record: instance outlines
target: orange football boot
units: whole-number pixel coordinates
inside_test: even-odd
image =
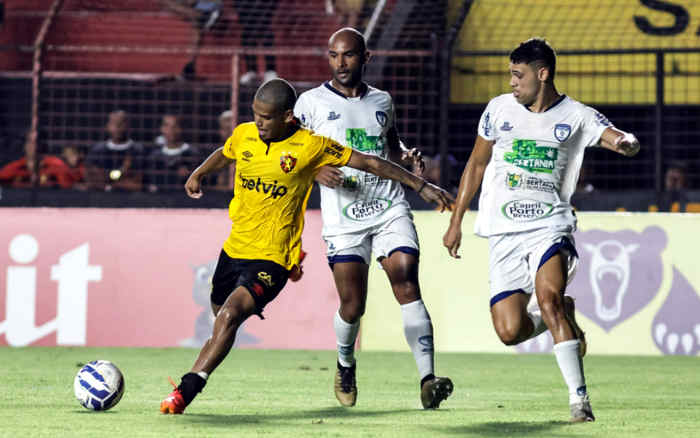
[[[160,408],[160,412],[164,414],[181,414],[184,412],[186,405],[185,401],[180,391],[173,381],[169,376],[168,378],[169,382],[173,385],[174,389],[161,403]]]

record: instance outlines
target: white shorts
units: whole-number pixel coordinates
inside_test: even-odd
[[[573,236],[568,232],[544,228],[526,232],[497,235],[489,237],[489,283],[491,295],[490,306],[515,293],[521,293],[532,294],[535,290],[535,276],[540,266],[554,255],[561,251],[565,254],[568,265],[568,273],[567,284],[572,280],[575,274],[578,259]]]
[[[385,257],[389,257],[395,250],[418,256],[419,248],[417,233],[411,215],[399,215],[388,221],[362,231],[325,237],[328,261],[332,268],[334,263],[346,262],[362,262],[369,265],[372,253],[378,261]]]

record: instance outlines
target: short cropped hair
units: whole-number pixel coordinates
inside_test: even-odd
[[[297,97],[296,92],[292,85],[284,79],[276,78],[262,84],[256,92],[254,99],[268,104],[272,104],[277,111],[281,113],[287,110],[293,110]]]
[[[553,49],[545,39],[541,38],[532,38],[523,42],[514,50],[510,53],[510,61],[515,64],[525,63],[536,68],[547,67],[550,73],[549,79],[553,80],[555,75],[556,63],[556,55]]]

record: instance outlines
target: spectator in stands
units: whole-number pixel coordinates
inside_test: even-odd
[[[0,168],[0,185],[19,188],[33,187],[35,179],[33,169],[35,167],[36,163],[34,158],[28,154],[28,155],[13,161]]]
[[[218,119],[219,125],[219,136],[222,143],[226,141],[231,135],[233,131],[233,114],[231,110],[226,110],[220,114]]]
[[[45,156],[42,160],[39,167],[39,185],[43,187],[59,187],[65,189],[71,188],[81,190],[85,190],[87,187],[85,180],[85,169],[80,152],[77,147],[71,146],[67,146],[62,149],[61,157],[49,156]]]
[[[38,186],[43,187],[53,187],[85,189],[84,178],[85,172],[77,148],[69,146],[63,149],[61,157],[53,155],[45,155],[40,161],[38,167]],[[36,159],[29,154],[24,157],[9,163],[0,169],[0,184],[20,188],[34,186],[34,181],[32,169],[36,164]]]
[[[234,0],[234,5],[236,9],[241,29],[241,42],[244,47],[256,47],[259,43],[266,47],[272,48],[274,44],[274,36],[271,25],[277,2],[273,0]],[[265,55],[265,70],[261,77],[258,72],[256,55],[245,55],[246,72],[240,78],[241,85],[253,85],[260,79],[264,82],[277,77],[275,65],[275,59],[273,55]]]
[[[163,140],[163,144],[156,147],[147,157],[145,177],[147,184],[148,190],[152,192],[168,190],[181,190],[189,176],[201,159],[195,148],[182,140],[182,120],[179,115],[167,114],[163,116],[160,129]]]
[[[110,138],[105,141],[97,142],[89,151],[86,160],[86,175],[89,188],[109,191],[113,189],[132,191],[139,191],[142,187],[142,175],[144,150],[142,145],[130,139],[128,135],[129,127],[129,116],[124,110],[115,110],[109,114],[106,129]]]
[[[222,5],[221,0],[162,0],[163,4],[170,10],[191,23],[194,31],[192,44],[193,46],[193,55],[183,69],[181,75],[183,79],[192,80],[196,78],[196,68],[195,66],[204,33],[211,30],[218,21],[221,15]]]
[[[664,191],[658,195],[658,210],[664,212],[672,212],[683,211],[688,200],[686,192],[687,188],[686,183],[686,167],[684,163],[680,162],[671,162],[667,168],[664,179]]]
[[[218,118],[219,126],[218,130],[220,145],[223,145],[232,134],[233,128],[233,112],[230,110],[226,110],[221,113]],[[213,185],[214,188],[218,190],[230,190],[229,175],[235,173],[235,162],[229,170],[225,169],[211,176],[209,184]]]

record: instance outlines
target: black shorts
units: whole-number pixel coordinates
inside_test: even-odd
[[[290,272],[275,262],[264,260],[233,259],[222,249],[212,280],[211,302],[217,305],[223,305],[230,294],[239,286],[244,286],[254,299],[256,306],[256,314],[262,318],[262,311],[267,304],[275,299],[286,283]]]

